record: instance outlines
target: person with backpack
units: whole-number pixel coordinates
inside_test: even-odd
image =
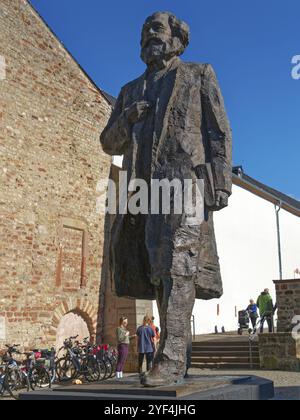
[[[272,298],[270,294],[269,289],[265,289],[258,298],[257,302],[257,306],[259,309],[261,320],[260,333],[263,334],[265,321],[267,321],[269,332],[270,333],[274,332],[273,331],[273,321],[274,307]]]

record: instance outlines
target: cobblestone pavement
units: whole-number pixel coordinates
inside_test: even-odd
[[[271,380],[274,382],[275,390],[275,400],[300,400],[300,373],[294,372],[269,371],[259,370],[207,370],[191,369],[190,372],[191,374],[204,375],[245,375],[247,376],[252,375],[257,376]]]

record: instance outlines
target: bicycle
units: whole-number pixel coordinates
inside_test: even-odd
[[[82,376],[89,382],[94,382],[99,381],[101,374],[100,368],[94,355],[91,348],[80,348],[79,343],[75,344],[72,342],[78,338],[77,336],[75,337],[71,337],[64,341],[64,346],[58,351],[66,350],[66,356],[60,359],[56,363],[56,372],[60,382],[62,382],[74,380]]]
[[[116,371],[117,359],[116,351],[112,349],[107,345],[101,345],[97,347],[97,357],[98,363],[102,363],[105,365],[105,369],[106,371],[104,379],[108,379],[112,378]]]
[[[98,357],[99,349],[100,348],[95,345],[92,345],[90,342],[88,337],[83,340],[85,351],[91,352],[89,353],[92,354],[98,365],[100,373],[99,381],[102,381],[106,379],[107,377],[107,367],[105,363],[102,359],[103,358]]]
[[[45,362],[45,367],[49,373],[51,384],[54,384],[56,380],[56,370],[55,366],[56,352],[54,347],[50,348],[52,349],[42,349],[41,351],[42,359],[43,357],[46,361]]]
[[[21,366],[21,363],[14,359],[13,356],[15,354],[21,354],[17,349],[20,345],[14,345],[12,346],[6,345],[7,350],[5,354],[2,358],[3,362],[2,366],[1,379],[1,397],[7,392],[14,399],[18,399],[20,391],[24,390],[28,392],[30,387],[28,376],[23,370]]]
[[[26,359],[23,363],[23,372],[27,374],[30,386],[33,391],[37,388],[43,389],[47,388],[51,388],[52,383],[51,382],[51,378],[49,373],[46,367],[46,359],[42,357],[42,353],[37,351],[33,351],[28,353],[23,353],[26,355]]]

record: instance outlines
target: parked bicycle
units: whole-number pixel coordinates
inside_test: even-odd
[[[55,348],[51,347],[53,348],[47,349],[41,349],[37,350],[37,349],[33,350],[33,351],[37,357],[39,363],[43,364],[49,375],[51,384],[52,386],[56,381],[56,368],[55,364],[56,360],[56,353]]]
[[[30,387],[29,379],[27,374],[22,367],[22,364],[13,357],[15,354],[22,355],[18,350],[19,345],[14,345],[12,346],[6,345],[7,350],[2,359],[2,363],[0,369],[0,395],[3,396],[7,393],[14,399],[18,399],[19,393],[23,390],[28,392]]]
[[[64,344],[60,351],[65,349],[66,355],[58,360],[56,363],[56,371],[59,381],[63,382],[78,379],[76,378],[84,377],[89,382],[95,382],[100,380],[101,376],[101,371],[98,363],[91,346],[80,346],[78,342],[74,343],[78,336],[75,337],[71,337],[64,341]]]
[[[118,355],[116,350],[108,345],[94,345],[87,336],[81,344],[77,339],[79,336],[67,338],[59,352],[63,351],[64,355],[58,359],[54,348],[48,349],[35,349],[25,353],[21,353],[18,349],[19,345],[9,346],[7,344],[5,353],[0,364],[0,397],[7,395],[17,399],[20,391],[36,390],[38,388],[50,388],[56,382],[62,382],[75,380],[83,377],[86,381],[91,382],[101,381],[112,378],[115,374]],[[26,356],[22,361],[18,360],[22,354]],[[13,355],[18,356],[16,360]]]
[[[103,363],[105,367],[106,372],[105,373],[105,379],[109,379],[112,378],[115,373],[116,369],[117,360],[116,351],[111,349],[108,345],[101,345],[97,347],[97,359],[99,363]]]
[[[42,389],[47,388],[51,388],[51,384],[52,384],[50,375],[48,370],[46,366],[46,358],[42,358],[42,353],[36,350],[28,353],[23,353],[26,355],[26,359],[23,363],[23,368],[22,366],[23,371],[27,374],[30,386],[33,391],[37,388],[41,388]]]

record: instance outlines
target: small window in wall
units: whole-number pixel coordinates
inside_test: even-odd
[[[71,292],[71,291],[75,291],[86,286],[86,271],[87,249],[87,231],[78,223],[73,222],[73,225],[69,220],[69,223],[63,223],[60,230],[59,237],[59,253],[57,266],[56,285],[58,286],[62,286],[64,290]]]

